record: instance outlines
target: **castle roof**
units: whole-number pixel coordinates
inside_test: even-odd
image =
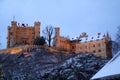
[[[80,38],[81,42],[87,42],[91,41],[100,40],[106,37],[104,36],[106,35],[98,35],[94,36],[91,36]]]

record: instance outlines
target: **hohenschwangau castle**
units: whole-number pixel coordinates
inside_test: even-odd
[[[54,49],[59,50],[63,50],[67,52],[67,51],[69,52],[70,51],[74,51],[76,53],[90,53],[95,55],[96,56],[101,57],[105,59],[110,59],[112,56],[112,44],[111,39],[108,33],[107,31],[107,33],[102,35],[103,34],[99,33],[95,36],[96,37],[90,36],[86,33],[84,32],[77,37],[76,39],[72,39],[72,40],[68,38],[62,37],[60,34],[60,29],[61,28],[57,27],[55,29],[55,36],[53,41],[54,45],[53,44]],[[23,24],[21,25],[15,21],[12,21],[11,24],[11,26],[8,26],[8,35],[7,46],[8,48],[11,47],[16,44],[22,44],[20,43],[29,44],[33,44],[35,38],[40,36],[40,27],[41,23],[40,22],[36,22],[35,21],[34,26],[28,26],[27,24]]]

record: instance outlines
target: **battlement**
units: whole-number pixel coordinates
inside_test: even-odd
[[[37,23],[35,20],[34,25],[35,26],[30,26],[27,24],[23,23],[19,24],[21,23],[17,23],[17,21],[11,21],[11,26],[7,26],[10,27],[32,27],[41,26],[41,24],[38,20]]]

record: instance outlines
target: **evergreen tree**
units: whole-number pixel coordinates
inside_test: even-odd
[[[42,35],[42,37],[37,37],[34,41],[34,45],[42,45],[43,46],[46,42],[45,43],[45,39]]]

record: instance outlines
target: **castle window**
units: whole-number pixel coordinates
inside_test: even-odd
[[[100,47],[101,46],[99,42],[98,47]]]
[[[72,49],[75,49],[74,45],[73,47],[72,45]]]
[[[95,44],[92,46],[95,47]]]
[[[86,49],[89,47],[85,46],[85,50]]]
[[[10,35],[13,35],[13,32],[10,32]]]
[[[31,33],[34,34],[34,31],[32,29]]]
[[[95,49],[94,51],[93,49],[93,53],[96,53]]]
[[[22,34],[26,34],[28,32],[22,32]]]
[[[99,52],[101,52],[100,48],[98,51]]]
[[[79,48],[82,50],[82,47]]]

